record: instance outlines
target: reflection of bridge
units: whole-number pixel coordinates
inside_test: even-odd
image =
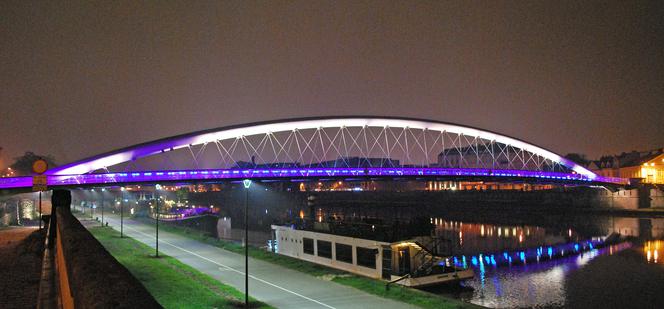
[[[213,129],[176,136],[136,145],[95,156],[52,169],[48,173],[50,186],[110,185],[131,183],[180,182],[251,179],[279,180],[342,178],[422,178],[501,179],[556,183],[589,184],[626,184],[624,179],[602,177],[552,152],[521,140],[481,129],[429,120],[403,118],[354,116],[339,117],[306,118],[247,124]],[[33,184],[30,177],[0,178],[0,189],[29,187]]]

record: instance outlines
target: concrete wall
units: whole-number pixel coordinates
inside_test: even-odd
[[[607,190],[602,190],[598,191],[597,201],[600,207],[618,208],[627,209],[639,209],[639,189],[631,189],[629,190],[621,190],[616,192],[612,192]]]
[[[57,219],[56,262],[64,308],[145,308],[162,308],[137,279],[123,266],[108,253],[104,248],[71,213],[69,207],[56,207]]]
[[[511,209],[521,208],[534,209],[574,209],[597,208],[636,209],[643,208],[664,207],[664,192],[661,188],[650,185],[642,185],[636,188],[613,192],[601,187],[573,187],[534,191],[501,190],[445,191],[378,192],[318,192],[310,194],[316,196],[316,206],[331,206],[365,204],[369,205],[376,204],[404,204],[453,205],[459,207],[481,205],[486,208],[498,209],[503,207]]]
[[[655,187],[650,189],[650,199],[651,197],[650,203],[650,207],[659,208],[664,208],[664,192],[661,188],[661,186],[657,187]]]
[[[660,208],[664,207],[664,191],[659,187],[648,184],[644,184],[634,189],[622,190],[615,192],[604,191],[600,193],[599,199],[602,206],[606,207],[630,209],[647,208]]]

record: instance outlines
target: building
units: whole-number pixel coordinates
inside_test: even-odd
[[[387,158],[356,157],[340,157],[335,160],[323,161],[313,165],[313,166],[318,167],[332,168],[336,167],[363,168],[373,167],[376,168],[391,168],[400,167],[400,161],[395,159]]]
[[[261,164],[255,163],[255,159],[253,156],[251,162],[241,161],[236,162],[231,168],[236,169],[288,168],[312,167],[333,168],[366,168],[370,167],[379,168],[390,168],[401,167],[399,160],[388,158],[355,157],[340,157],[334,160],[323,161],[312,163],[288,162],[268,163],[263,163]]]
[[[592,161],[587,168],[599,175],[609,177],[617,177],[635,179],[640,179],[642,183],[664,184],[664,148],[640,152],[634,151],[614,156],[605,156],[596,161]]]
[[[516,148],[503,144],[496,143],[492,144],[482,144],[475,146],[471,146],[447,148],[438,154],[435,166],[445,168],[468,168],[491,169],[533,170],[551,171],[555,171],[556,169],[553,163],[538,156]]]

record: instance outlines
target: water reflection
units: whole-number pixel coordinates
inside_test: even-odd
[[[572,255],[558,259],[503,267],[481,264],[476,268],[476,277],[466,281],[461,284],[469,289],[456,295],[462,299],[480,305],[490,307],[563,307],[565,303],[565,279],[569,273],[583,266],[596,256],[608,254],[613,254],[630,247],[628,242],[601,249],[595,249],[576,255]],[[434,289],[434,291],[447,294],[446,287]]]
[[[354,209],[336,209],[332,212],[324,208],[317,211],[316,216],[336,218],[341,221],[355,220],[376,225],[377,232],[379,225],[392,231],[394,221],[400,222],[400,227],[405,228],[409,222],[419,228],[410,230],[426,233],[429,228],[431,235],[447,241],[439,242],[434,250],[443,255],[452,255],[454,263],[473,267],[476,275],[474,279],[463,281],[461,290],[449,286],[430,288],[435,293],[452,294],[466,301],[489,307],[569,307],[569,280],[572,275],[589,266],[598,256],[611,260],[626,251],[633,251],[642,256],[640,264],[664,264],[664,242],[656,239],[664,239],[664,218],[641,218],[579,215],[563,213],[534,215],[504,212],[459,213],[440,213],[433,209],[409,211],[405,208],[394,211],[382,212],[374,208]],[[587,298],[602,294],[602,287],[592,287],[573,292]],[[615,270],[591,266],[594,278],[601,278],[603,274]],[[613,280],[613,284],[619,286],[627,283]],[[426,221],[421,219],[422,214],[428,214]],[[618,270],[620,266],[611,266]]]
[[[576,227],[519,225],[463,222],[432,217],[436,235],[452,238],[452,250],[463,256],[458,261],[465,261],[468,254],[471,266],[475,269],[476,277],[461,283],[467,289],[453,294],[462,299],[482,306],[503,308],[508,307],[569,307],[566,290],[569,275],[584,267],[592,260],[599,256],[612,256],[626,249],[634,247],[643,253],[643,262],[664,264],[664,259],[660,256],[664,248],[664,242],[660,240],[648,240],[654,237],[661,238],[664,224],[664,218],[586,218],[599,223],[596,228],[581,227],[584,232],[576,232]],[[582,292],[575,291],[590,296],[597,293],[600,287]],[[434,292],[449,294],[449,287],[435,288]],[[613,282],[618,285],[626,283]]]
[[[647,262],[650,263],[659,263],[664,264],[664,260],[660,258],[660,254],[662,246],[662,241],[660,240],[656,240],[654,241],[649,241],[645,242],[643,250],[645,254]]]
[[[497,225],[486,223],[472,223],[456,221],[450,221],[439,218],[430,218],[434,225],[434,235],[445,239],[452,240],[451,243],[443,244],[438,248],[438,252],[448,252],[453,255],[472,255],[482,253],[508,251],[525,248],[536,248],[544,246],[554,245],[572,241],[578,239],[577,235],[570,229],[554,231],[551,229],[545,229],[537,226]]]

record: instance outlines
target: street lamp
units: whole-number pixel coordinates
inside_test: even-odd
[[[102,188],[101,191],[101,222],[102,228],[104,225],[104,196],[105,188]]]
[[[245,190],[244,220],[245,234],[245,245],[244,243],[245,249],[245,306],[247,309],[249,305],[248,279],[248,209],[249,189],[252,183],[252,181],[248,179],[244,179],[243,183]]]
[[[90,209],[91,220],[95,219],[94,218],[93,209],[94,204],[93,206],[93,201],[90,201],[89,205]],[[94,188],[90,190],[92,191],[90,192],[93,192],[93,196],[92,199],[94,199],[94,192],[95,192]]]
[[[125,187],[121,187],[121,202],[120,206],[121,218],[121,238],[123,238],[123,211],[125,200],[125,193],[126,189]]]
[[[155,257],[159,257],[158,252],[158,240],[159,232],[158,234],[159,228],[159,197],[158,192],[162,189],[161,185],[157,184],[155,186],[155,197],[156,209],[155,213],[156,223],[156,250]]]

